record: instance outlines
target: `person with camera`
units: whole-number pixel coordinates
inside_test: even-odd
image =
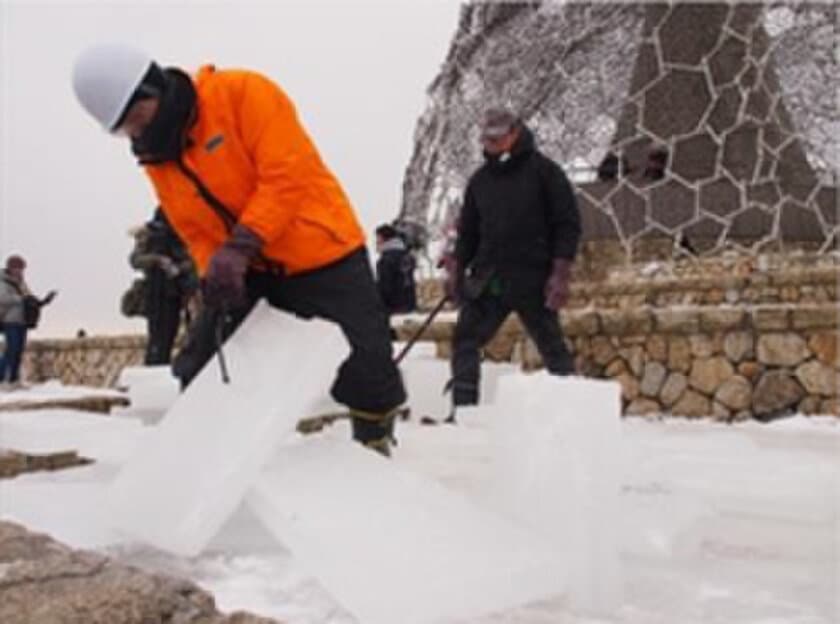
[[[0,318],[4,339],[4,350],[0,360],[0,389],[13,390],[25,387],[20,378],[20,371],[28,330],[36,327],[40,318],[40,309],[50,303],[56,295],[56,291],[50,291],[42,300],[32,294],[24,279],[26,263],[23,257],[15,254],[8,257],[4,268],[0,275]]]

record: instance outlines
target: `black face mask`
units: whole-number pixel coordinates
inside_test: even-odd
[[[186,143],[186,133],[196,117],[196,92],[191,80],[186,74],[179,70],[170,68],[165,70],[166,80],[166,87],[160,99],[158,109],[154,117],[138,138],[132,140],[132,150],[141,164],[173,161],[179,159]]]

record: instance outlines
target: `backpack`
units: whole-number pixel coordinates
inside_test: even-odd
[[[137,278],[132,283],[130,287],[121,297],[120,308],[123,315],[127,317],[144,316],[147,314],[146,305],[146,292],[148,285],[145,279]]]
[[[33,329],[37,327],[40,319],[41,309],[41,305],[37,297],[30,295],[25,295],[23,299],[24,324],[29,329]]]

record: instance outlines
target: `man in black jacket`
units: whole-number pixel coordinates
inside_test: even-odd
[[[532,132],[514,114],[504,110],[492,110],[486,114],[481,133],[485,163],[473,174],[468,183],[458,225],[454,258],[447,276],[447,294],[461,305],[453,340],[452,371],[453,417],[456,406],[477,404],[479,398],[480,348],[489,341],[512,310],[516,312],[536,345],[550,374],[564,375],[574,373],[573,360],[565,344],[556,313],[568,298],[570,275],[581,232],[580,219],[572,187],[560,166],[536,149]]]

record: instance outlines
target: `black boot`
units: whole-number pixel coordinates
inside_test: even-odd
[[[451,408],[449,415],[447,417],[443,422],[447,424],[455,424],[457,423],[456,418],[456,407],[453,405]]]
[[[391,445],[396,443],[394,436],[394,423],[397,416],[401,412],[398,407],[383,413],[368,412],[360,410],[351,410],[352,436],[354,440],[386,457],[390,457],[390,451]]]

